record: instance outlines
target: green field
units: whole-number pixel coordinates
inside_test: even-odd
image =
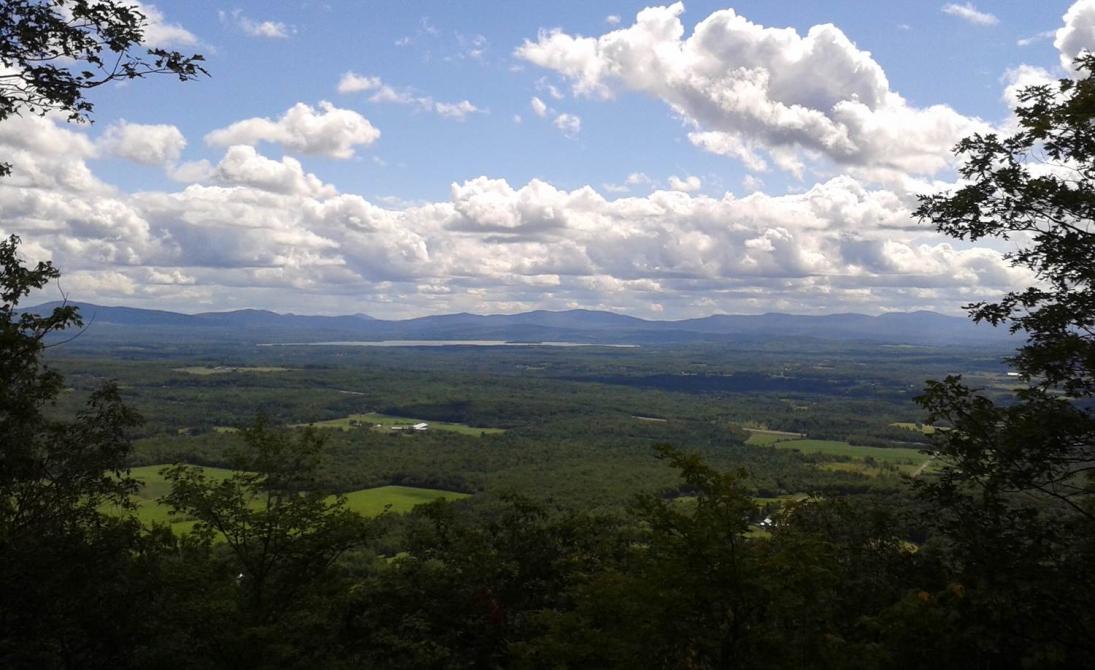
[[[777,442],[792,440],[805,437],[800,433],[751,428],[743,428],[751,434],[745,443],[750,445],[765,446],[771,445]]]
[[[879,447],[853,446],[846,442],[833,440],[795,439],[769,442],[770,446],[780,449],[793,449],[805,454],[819,454],[850,458],[862,462],[869,457],[879,464],[896,466],[904,472],[913,473],[928,460],[928,456],[914,449]],[[827,463],[819,467],[832,471],[853,471],[874,476],[880,473],[881,469],[862,463],[851,463],[845,464]]]
[[[468,497],[470,494],[434,489],[399,486],[384,486],[375,488],[357,490],[344,494],[349,508],[365,516],[374,516],[383,512],[387,505],[392,512],[406,512],[418,505],[432,502],[438,499],[457,500]]]
[[[345,494],[348,508],[364,516],[374,516],[380,514],[388,507],[390,511],[399,513],[409,511],[417,505],[431,502],[440,498],[451,500],[466,498],[469,494],[442,490],[400,486],[383,486],[375,488],[356,490]],[[137,506],[136,515],[144,524],[161,523],[170,523],[176,530],[185,531],[194,525],[192,520],[172,515],[168,506],[159,502],[160,498],[168,494],[170,490],[170,484],[161,473],[164,465],[134,467],[130,474],[143,485],[133,498]],[[206,476],[215,481],[222,481],[232,475],[232,470],[220,468],[203,467]]]
[[[352,414],[342,418],[303,424],[295,424],[294,427],[308,427],[347,430],[379,426],[386,430],[396,426],[410,426],[425,420],[412,418],[391,416],[375,413]],[[429,430],[440,430],[474,436],[497,434],[505,433],[505,429],[473,427],[466,424],[438,421],[424,421],[429,424]]]
[[[284,372],[290,369],[281,367],[260,366],[246,367],[214,366],[193,366],[189,367],[173,368],[173,371],[194,375],[203,376],[234,373],[261,373]]]

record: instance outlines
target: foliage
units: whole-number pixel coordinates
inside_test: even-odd
[[[57,270],[47,262],[27,267],[17,255],[18,237],[0,242],[0,506],[0,664],[69,664],[90,667],[108,663],[123,647],[131,628],[137,627],[127,607],[125,587],[132,581],[127,569],[129,555],[140,550],[139,528],[127,520],[104,517],[98,510],[104,503],[125,507],[134,483],[125,475],[130,446],[126,433],[139,418],[121,403],[116,386],[106,385],[95,392],[73,421],[60,421],[45,416],[42,409],[62,391],[61,377],[40,361],[46,335],[80,322],[74,309],[62,306],[43,316],[17,311],[19,300],[57,276]]]
[[[186,82],[206,73],[201,64],[203,57],[160,48],[141,48],[149,18],[136,6],[113,0],[6,0],[0,7],[0,62],[6,71],[0,77],[0,121],[25,111],[36,115],[56,111],[67,114],[69,121],[88,121],[94,105],[84,97],[86,91],[113,81],[141,78],[153,74],[171,74]],[[10,173],[11,164],[1,163],[0,176]]]
[[[322,581],[337,558],[364,538],[365,526],[362,517],[348,509],[341,495],[330,502],[316,480],[322,441],[314,431],[303,431],[294,435],[275,431],[262,420],[242,432],[247,448],[239,452],[233,475],[210,478],[202,468],[185,465],[172,466],[163,474],[172,487],[164,501],[176,512],[197,521],[191,532],[199,541],[209,544],[220,538],[231,548],[231,558],[240,571],[241,596],[249,616],[263,622],[276,620],[298,599],[299,591],[315,581]]]
[[[922,494],[937,507],[940,530],[949,542],[949,559],[960,583],[970,587],[964,615],[980,620],[993,635],[990,651],[998,657],[1017,655],[1032,663],[1069,662],[1080,664],[1095,662],[1095,621],[1088,604],[1095,596],[1095,584],[1088,568],[1095,559],[1095,317],[1095,63],[1093,54],[1077,59],[1081,77],[1025,89],[1019,97],[1018,130],[1009,137],[975,135],[957,146],[967,184],[955,192],[923,198],[918,213],[942,231],[960,239],[998,238],[1011,241],[1015,248],[1007,257],[1037,280],[1034,285],[993,302],[970,304],[971,317],[1027,334],[1028,340],[1010,360],[1028,384],[1010,403],[1000,404],[969,388],[957,376],[930,383],[920,402],[927,409],[929,423],[950,425],[951,430],[935,432],[935,444],[945,464],[938,478],[921,483]]]

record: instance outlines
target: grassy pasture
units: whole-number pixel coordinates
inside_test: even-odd
[[[350,509],[364,516],[374,516],[383,512],[386,507],[390,505],[390,511],[400,513],[409,511],[417,505],[434,501],[440,498],[451,500],[466,498],[469,494],[442,490],[400,486],[383,486],[375,488],[356,490],[345,494],[347,505]],[[133,468],[130,474],[143,485],[132,498],[137,506],[136,515],[145,525],[157,522],[171,524],[174,529],[186,533],[194,524],[193,520],[171,515],[169,506],[159,502],[159,498],[170,492],[170,484],[160,472],[165,466],[156,465]],[[233,474],[232,470],[210,467],[203,467],[206,476],[215,481],[222,481]]]
[[[778,442],[803,438],[805,436],[800,433],[751,428],[744,428],[750,435],[745,444],[760,446],[768,446]]]
[[[246,367],[216,366],[193,366],[189,367],[174,368],[173,371],[200,376],[206,376],[222,374],[239,373],[264,373],[285,372],[290,370],[288,368],[280,367],[266,367],[262,366]]]
[[[819,468],[837,471],[850,471],[861,472],[870,476],[877,476],[882,473],[882,467],[872,466],[865,462],[868,456],[881,465],[892,465],[904,472],[911,474],[915,472],[928,460],[928,456],[912,449],[881,447],[854,446],[842,441],[805,439],[767,441],[767,446],[782,449],[793,449],[805,454],[819,454],[851,458],[854,462],[837,462],[820,464]],[[764,445],[764,442],[746,442]]]
[[[423,421],[429,424],[429,430],[440,430],[474,436],[497,434],[504,433],[506,429],[473,427],[466,424],[438,421],[432,421],[403,417],[397,417],[374,413],[352,414],[342,418],[303,424],[295,424],[294,427],[308,427],[344,430],[353,430],[359,428],[371,428],[378,425],[385,429],[389,429],[395,426],[410,426]]]
[[[872,456],[877,462],[889,462],[897,464],[908,463],[919,464],[928,458],[915,449],[883,447],[853,446],[844,441],[828,440],[800,439],[777,442],[774,447],[784,449],[794,449],[806,454],[818,453],[827,455],[844,456],[855,459],[864,459]]]
[[[406,512],[418,505],[432,502],[438,499],[455,500],[466,498],[470,494],[434,489],[399,486],[384,486],[375,488],[357,490],[345,494],[348,507],[365,516],[374,516],[384,511],[385,507],[390,505],[390,512]]]

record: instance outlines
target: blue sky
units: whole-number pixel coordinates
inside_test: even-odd
[[[780,2],[588,3],[147,2],[148,42],[205,54],[211,77],[187,84],[156,78],[94,91],[95,125],[77,129],[58,119],[22,119],[0,126],[0,144],[24,171],[0,186],[1,232],[22,234],[28,255],[52,258],[67,274],[65,289],[80,300],[196,311],[245,307],[399,317],[462,310],[486,313],[538,308],[605,308],[653,318],[682,318],[718,312],[869,312],[926,308],[955,313],[962,304],[1030,281],[1000,258],[1001,247],[960,245],[911,220],[916,194],[951,188],[955,179],[949,146],[969,132],[1006,131],[1011,121],[1005,88],[1069,76],[1062,63],[1094,41],[1095,1],[975,3]]]

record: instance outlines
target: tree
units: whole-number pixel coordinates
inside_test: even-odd
[[[48,667],[62,663],[87,667],[114,664],[125,654],[127,636],[139,627],[132,617],[140,612],[125,595],[128,559],[139,543],[135,522],[122,516],[103,515],[103,506],[126,509],[135,483],[127,477],[126,459],[131,446],[125,432],[138,422],[137,416],[122,404],[117,388],[109,384],[92,395],[85,409],[72,422],[47,418],[42,409],[61,392],[61,377],[41,362],[47,335],[81,322],[73,307],[61,307],[46,316],[17,311],[19,300],[59,275],[49,262],[26,267],[17,256],[18,237],[0,242],[0,503],[0,666],[37,665]]]
[[[136,561],[159,542],[127,514],[104,514],[105,507],[126,511],[136,484],[128,475],[127,460],[132,448],[127,433],[140,419],[122,403],[118,389],[109,383],[91,395],[84,410],[69,421],[53,418],[45,411],[62,390],[62,377],[42,362],[48,336],[82,323],[75,307],[64,305],[45,315],[18,311],[20,301],[60,275],[50,262],[27,266],[18,255],[19,237],[0,240],[0,665],[7,667],[126,667],[132,663],[132,637],[140,637],[149,613],[133,595],[147,592],[149,573],[132,569]],[[143,40],[147,19],[135,6],[108,0],[8,0],[0,4],[0,123],[15,114],[61,112],[71,121],[88,121],[93,107],[83,93],[108,82],[168,72],[186,81],[204,73],[199,55],[188,56],[161,49],[146,49],[140,56],[133,53]],[[0,162],[0,177],[10,174],[11,164]]]
[[[963,240],[998,238],[1014,245],[1006,259],[1031,273],[1035,284],[994,301],[968,305],[973,320],[1006,326],[1029,339],[1009,360],[1027,384],[1009,402],[997,403],[953,377],[930,383],[920,401],[930,421],[951,427],[936,433],[936,448],[944,465],[939,477],[919,482],[921,493],[941,511],[939,521],[956,575],[972,587],[969,609],[999,636],[991,645],[997,654],[1015,653],[1033,663],[1061,662],[1075,666],[1095,663],[1095,620],[1089,607],[1095,592],[1095,473],[1095,157],[1095,54],[1077,59],[1077,78],[1024,89],[1016,113],[1019,128],[1011,136],[977,135],[963,140],[955,149],[963,162],[959,171],[966,183],[954,192],[922,197],[917,216],[933,222],[939,231]]]
[[[56,111],[66,114],[71,122],[89,121],[94,105],[84,97],[86,91],[113,81],[140,78],[155,74],[171,74],[185,82],[207,73],[202,66],[203,57],[160,48],[141,48],[149,19],[138,6],[115,0],[6,0],[0,7],[0,64],[5,69],[0,75],[0,121],[25,112],[40,114]],[[0,177],[10,173],[11,164],[0,162]]]
[[[333,606],[344,586],[333,566],[340,555],[365,540],[367,520],[348,508],[344,497],[328,495],[317,479],[323,440],[317,431],[305,430],[294,435],[273,429],[261,418],[254,426],[242,431],[246,447],[237,454],[234,473],[223,479],[211,477],[200,467],[179,464],[165,471],[172,488],[165,500],[181,518],[196,521],[187,542],[201,544],[220,576],[231,575],[233,588],[228,591],[229,602],[219,611],[228,613],[207,636],[217,640],[217,661],[227,667],[256,666],[323,665],[324,655],[332,652],[330,640],[335,628],[324,614]],[[198,601],[206,598],[204,585]]]

